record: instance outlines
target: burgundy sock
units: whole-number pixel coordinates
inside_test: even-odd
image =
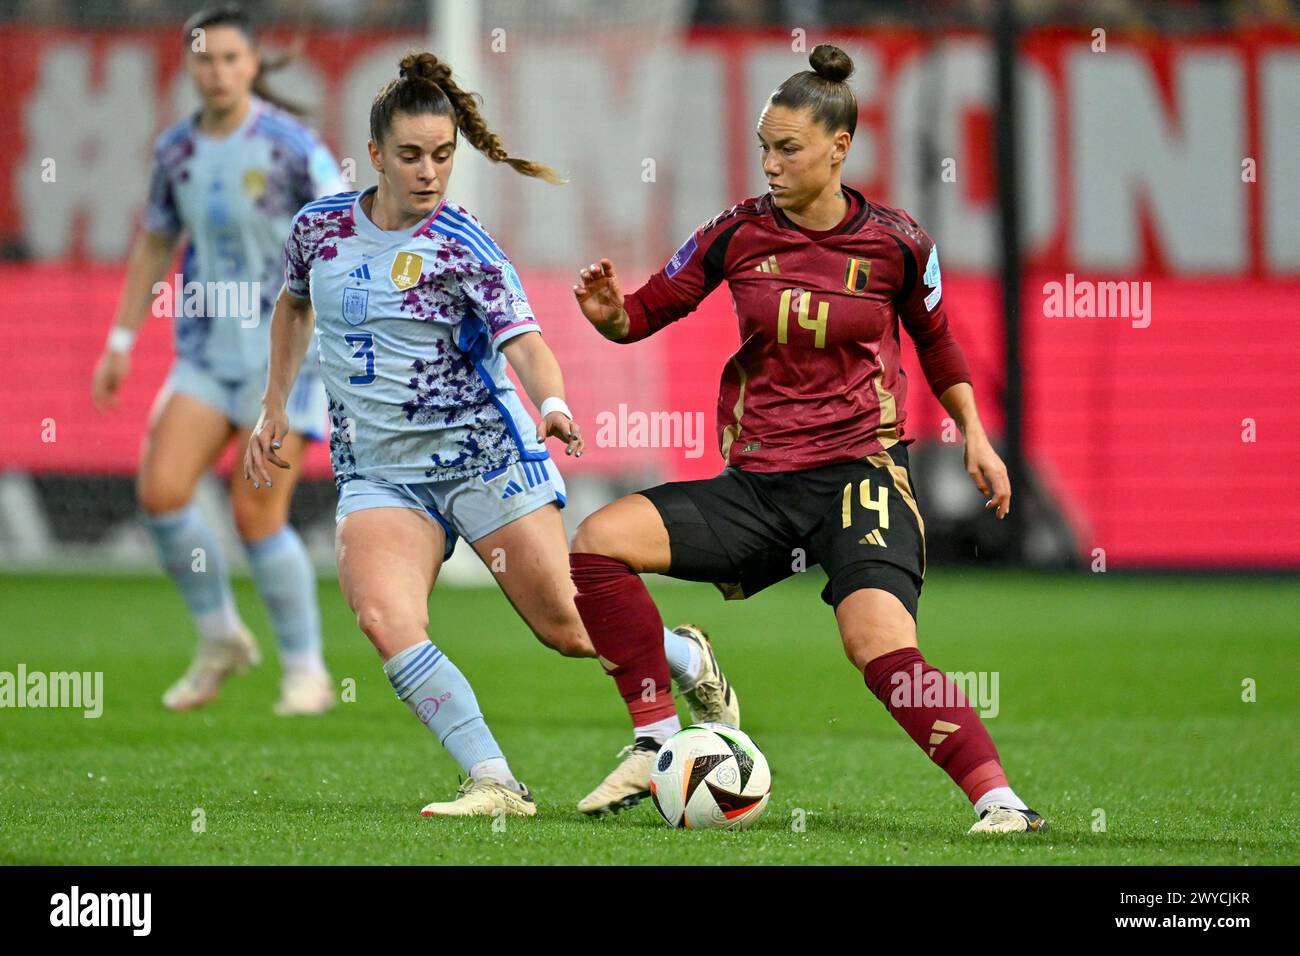
[[[1008,786],[995,745],[979,717],[947,675],[927,663],[917,648],[904,648],[882,655],[869,662],[864,670],[865,682],[908,734],[957,784],[973,803],[991,788]],[[943,703],[934,703],[936,681],[941,681]]]
[[[641,578],[626,564],[614,558],[588,553],[575,553],[570,556],[572,578],[577,588],[576,606],[602,664],[614,679],[627,705],[634,727],[648,725],[676,715],[669,668],[663,647],[663,626],[661,617]]]

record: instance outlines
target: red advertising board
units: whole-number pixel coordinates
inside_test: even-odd
[[[1300,41],[1275,35],[1162,37],[1159,43],[1116,37],[1099,53],[1087,33],[1044,33],[1026,38],[1022,65],[1026,276],[1023,292],[1026,436],[1031,463],[1067,511],[1085,554],[1102,547],[1113,565],[1300,566],[1300,417],[1294,368],[1300,343]],[[572,192],[537,193],[537,184],[504,173],[493,181],[483,217],[515,262],[565,371],[570,399],[593,448],[566,473],[704,476],[719,468],[713,417],[718,376],[737,339],[729,297],[720,290],[696,314],[649,341],[624,349],[596,337],[571,305],[571,270],[603,253],[623,262],[630,285],[663,262],[692,226],[754,191],[761,181],[751,131],[765,91],[803,61],[786,33],[692,33],[665,68],[638,71],[599,46],[584,52],[607,66],[607,82],[579,92],[600,98],[597,123],[645,115],[657,89],[671,133],[624,126],[630,156],[657,159],[654,182],[630,184],[562,142],[593,152],[589,130],[556,136],[570,103],[539,100],[534,78],[574,55],[572,42],[551,40],[534,51],[494,61],[486,102],[495,126],[520,140],[518,151],[572,171]],[[126,474],[133,470],[149,404],[170,360],[169,330],[157,319],[145,326],[121,409],[101,416],[89,404],[89,377],[121,289],[123,258],[137,221],[149,146],[186,88],[179,41],[172,31],[0,30],[0,54],[9,78],[0,117],[0,236],[30,259],[0,266],[0,320],[8,371],[0,380],[0,470]],[[1005,371],[996,280],[989,44],[973,34],[838,36],[858,62],[861,117],[845,178],[871,196],[908,208],[940,242],[948,311],[973,367],[985,421],[996,436]],[[312,96],[317,124],[340,157],[363,156],[365,91],[387,76],[391,52],[411,39],[386,33],[307,33],[295,91]],[[1120,282],[1145,295],[1146,315],[1063,314],[1053,289]],[[674,448],[595,440],[630,412],[682,414],[683,436]],[[911,436],[941,438],[943,417],[908,350]],[[319,447],[307,473],[329,474]],[[50,159],[64,189],[44,181]]]

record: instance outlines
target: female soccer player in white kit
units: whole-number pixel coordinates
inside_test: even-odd
[[[459,131],[481,153],[526,175],[560,182],[550,168],[509,156],[479,114],[474,98],[452,80],[450,68],[428,52],[403,57],[398,78],[383,87],[371,107],[369,152],[379,185],[318,200],[299,212],[286,245],[285,285],[273,315],[270,371],[261,419],[249,442],[244,471],[256,487],[271,482],[269,464],[288,467],[278,452],[290,427],[285,403],[314,327],[329,404],[332,460],[338,491],[337,555],[341,587],[398,696],[469,774],[454,801],[426,805],[424,815],[535,814],[531,793],[515,777],[485,721],[467,678],[428,637],[428,599],[442,563],[462,536],[492,570],[508,599],[540,640],[565,656],[596,656],[576,611],[560,508],[565,502],[565,483],[543,445],[549,435],[566,442],[566,454],[581,455],[584,443],[564,401],[561,370],[545,341],[513,265],[474,216],[446,196]],[[692,636],[665,631],[665,645],[680,689],[699,687],[707,648]],[[534,424],[507,375],[507,360],[543,417]]]
[[[200,707],[216,696],[224,679],[260,661],[259,647],[238,614],[218,538],[192,500],[196,484],[235,434],[243,446],[258,417],[269,352],[269,316],[281,284],[282,250],[293,216],[303,203],[344,188],[335,159],[312,131],[269,99],[252,25],[237,6],[225,5],[196,13],[184,26],[188,68],[202,101],[201,109],[163,132],[155,147],[143,230],[132,251],[116,320],[94,374],[93,397],[99,408],[112,406],[127,375],[131,344],[179,244],[186,242],[182,288],[175,288],[175,362],[153,408],[137,481],[137,497],[162,564],[181,593],[202,638],[191,668],[164,695],[165,706],[178,711]],[[289,476],[269,493],[255,496],[243,481],[231,481],[230,496],[235,522],[274,628],[284,670],[278,714],[316,714],[334,705],[335,694],[323,661],[315,575],[303,543],[287,520],[294,479]],[[314,360],[288,400],[290,422],[281,453],[299,461],[308,440],[324,438],[325,400]]]

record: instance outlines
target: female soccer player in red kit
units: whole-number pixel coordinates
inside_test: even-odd
[[[1011,494],[1006,469],[980,424],[967,363],[947,324],[935,243],[906,213],[867,199],[841,183],[841,169],[856,127],[857,103],[846,81],[854,66],[844,51],[823,43],[809,57],[813,70],[794,74],[772,93],[756,127],[769,189],[698,227],[663,269],[631,295],[624,295],[609,259],[582,269],[574,293],[584,316],[609,340],[634,343],[688,314],[724,279],[732,293],[743,341],[723,371],[718,410],[719,441],[726,468],[712,479],[664,484],[617,500],[584,520],[573,539],[571,560],[579,611],[597,652],[616,667],[611,671],[631,712],[637,745],[601,787],[647,787],[653,753],[676,726],[658,611],[639,575],[651,572],[717,584],[726,597],[745,597],[793,574],[799,548],[828,574],[822,598],[833,607],[845,652],[892,716],[969,797],[979,819],[970,832],[1041,831],[1047,824],[1011,790],[986,727],[949,678],[925,661],[916,644],[916,613],[925,567],[924,523],[912,490],[904,429],[907,382],[901,367],[900,322],[914,342],[929,386],[964,432],[966,468],[999,519],[1008,513]],[[945,692],[920,694],[940,680]],[[643,694],[648,679],[658,692]]]

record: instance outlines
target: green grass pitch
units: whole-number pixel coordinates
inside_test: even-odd
[[[538,645],[495,590],[442,590],[431,598],[431,636],[466,672],[515,770],[535,791],[540,813],[532,820],[432,820],[417,815],[423,803],[454,794],[458,768],[397,700],[330,578],[321,582],[327,657],[336,680],[355,679],[356,700],[319,719],[273,717],[278,667],[265,615],[249,580],[236,582],[240,605],[268,659],[202,712],[177,716],[163,711],[159,695],[187,664],[194,639],[179,599],[164,579],[30,575],[0,577],[0,671],[103,671],[105,704],[100,719],[69,710],[0,709],[0,864],[116,864],[1268,864],[1300,862],[1296,728],[1300,725],[1300,656],[1296,620],[1300,581],[1272,579],[1058,576],[944,570],[931,574],[922,603],[921,648],[943,671],[998,671],[1001,712],[988,723],[1015,788],[1052,822],[1051,833],[990,840],[966,836],[973,816],[963,796],[898,728],[843,657],[816,571],[745,602],[723,603],[707,585],[653,584],[666,621],[705,625],[742,700],[744,723],[774,768],[773,798],[760,825],[746,832],[685,832],[666,828],[649,802],[612,818],[585,819],[574,805],[610,768],[629,731],[615,688],[594,662],[563,659]],[[1242,701],[1246,678],[1256,681],[1256,702]]]

